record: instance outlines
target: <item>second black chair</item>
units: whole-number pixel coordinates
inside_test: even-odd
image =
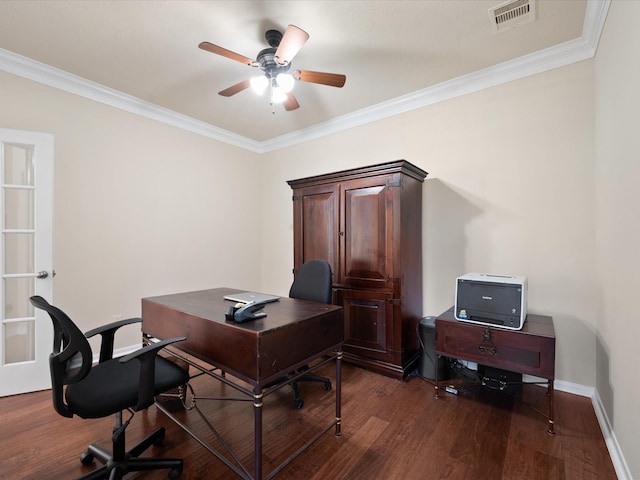
[[[104,479],[117,480],[130,471],[169,469],[169,478],[176,479],[182,473],[183,461],[177,458],[138,458],[150,445],[159,445],[164,441],[165,429],[160,428],[128,452],[125,449],[125,430],[136,411],[145,409],[154,403],[154,396],[186,384],[189,379],[188,373],[174,363],[156,354],[165,346],[184,339],[185,337],[169,339],[146,346],[128,355],[113,359],[114,338],[117,328],[142,320],[138,318],[124,320],[89,331],[85,336],[65,313],[39,296],[34,296],[29,299],[34,306],[47,312],[51,318],[54,328],[54,339],[53,352],[49,358],[54,409],[62,416],[69,417],[76,415],[82,418],[101,418],[115,414],[115,424],[112,434],[112,452],[91,444],[81,458],[82,465],[90,465],[95,458],[103,462],[103,466],[83,476],[82,480]],[[101,334],[101,350],[98,364],[92,366],[93,356],[87,337]],[[126,409],[132,415],[126,422],[122,423],[122,413]]]
[[[323,260],[317,259],[313,259],[304,263],[295,273],[295,277],[289,292],[289,297],[299,299],[328,304],[332,303],[332,275],[329,263]],[[331,390],[331,382],[329,378],[310,374],[306,374],[291,383],[292,388],[294,395],[294,403],[297,408],[302,408],[303,402],[299,391],[298,382],[305,381],[323,382],[325,390]]]

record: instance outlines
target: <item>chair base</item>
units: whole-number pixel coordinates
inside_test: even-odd
[[[183,469],[183,460],[178,458],[138,458],[142,453],[152,445],[162,445],[165,435],[165,428],[160,428],[137,445],[128,452],[124,452],[124,431],[114,434],[112,453],[95,444],[90,445],[87,450],[81,457],[81,464],[90,466],[95,458],[104,465],[82,476],[77,480],[97,480],[101,479],[120,480],[127,472],[165,469],[169,469],[168,478],[173,479],[179,478]]]
[[[331,390],[331,382],[329,378],[315,375],[311,374],[305,374],[299,378],[295,381],[291,382],[291,387],[293,391],[294,397],[294,404],[295,408],[300,409],[304,406],[304,402],[302,399],[299,391],[298,382],[305,381],[310,381],[323,383],[325,391]]]

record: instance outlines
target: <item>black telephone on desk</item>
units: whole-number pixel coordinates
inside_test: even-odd
[[[267,302],[252,302],[245,304],[237,304],[228,308],[225,316],[227,320],[232,320],[237,323],[241,323],[265,317],[268,315],[264,312],[259,311],[263,309]]]

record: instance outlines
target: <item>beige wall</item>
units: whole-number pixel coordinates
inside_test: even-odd
[[[7,128],[47,132],[55,135],[55,194],[54,263],[57,274],[54,281],[55,302],[81,324],[83,330],[111,321],[113,315],[140,316],[140,297],[219,286],[260,288],[260,223],[243,222],[259,202],[258,177],[252,173],[258,157],[254,154],[135,115],[4,73],[0,73],[0,126]],[[117,347],[131,345],[140,340],[139,331],[132,327],[120,337]]]
[[[595,61],[596,107],[596,192],[597,270],[599,303],[597,325],[596,386],[633,477],[640,478],[640,445],[637,440],[640,424],[638,409],[640,398],[637,369],[640,364],[640,321],[638,321],[636,297],[640,291],[640,201],[638,197],[638,180],[640,176],[640,93],[637,88],[640,83],[640,1],[614,1],[610,8]]]
[[[261,156],[7,74],[2,74],[0,121],[4,127],[50,132],[56,136],[55,264],[58,275],[55,280],[56,302],[83,320],[85,329],[111,319],[112,315],[138,315],[140,296],[223,285],[257,288],[285,295],[292,279],[292,195],[286,180],[335,170],[405,158],[431,173],[424,187],[424,314],[436,314],[452,305],[455,276],[471,271],[527,275],[530,282],[529,311],[554,316],[558,338],[557,378],[584,385],[595,385],[595,347],[593,119],[592,62],[586,61]],[[238,220],[243,211],[250,219],[257,206],[264,214],[261,221],[245,222]],[[242,261],[238,252],[250,252]]]
[[[529,311],[554,316],[557,338],[556,374],[559,379],[585,385],[594,385],[596,307],[594,205],[594,129],[592,61],[587,61],[411,112],[263,156],[264,167],[272,170],[263,187],[265,208],[276,213],[263,227],[263,284],[283,291],[289,282],[292,265],[292,197],[285,180],[403,158],[430,172],[424,187],[423,242],[424,258],[424,314],[438,314],[453,305],[455,277],[470,271],[524,275],[529,279]]]

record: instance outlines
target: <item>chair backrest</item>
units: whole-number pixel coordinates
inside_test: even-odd
[[[330,264],[324,260],[317,259],[313,259],[304,263],[295,273],[294,280],[289,293],[289,297],[317,302],[321,303],[330,304],[332,300],[332,278]]]
[[[54,407],[58,413],[66,417],[72,417],[73,413],[64,401],[64,385],[75,383],[85,378],[91,369],[93,358],[91,347],[86,337],[63,311],[51,305],[41,296],[32,296],[30,300],[33,306],[47,312],[52,320],[54,329],[54,339],[53,350],[49,358],[52,386],[53,401]]]

